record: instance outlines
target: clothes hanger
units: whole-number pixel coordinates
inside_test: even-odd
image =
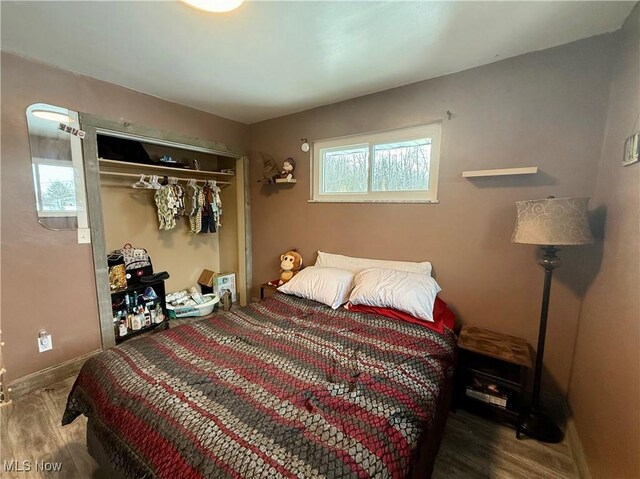
[[[150,184],[144,180],[145,176],[146,175],[140,175],[140,180],[130,186],[133,188],[138,189],[148,189],[150,186]]]
[[[157,175],[153,175],[151,178],[150,183],[151,187],[156,190],[161,188],[162,185],[158,182],[159,177]]]

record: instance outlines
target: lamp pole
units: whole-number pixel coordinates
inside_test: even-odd
[[[537,261],[545,270],[538,342],[536,354],[533,388],[530,409],[525,418],[518,427],[518,434],[523,433],[530,437],[543,442],[556,443],[562,440],[563,434],[559,427],[539,410],[539,399],[542,373],[547,321],[553,270],[561,264],[556,252],[560,250],[554,246],[546,246],[542,248],[543,256]]]

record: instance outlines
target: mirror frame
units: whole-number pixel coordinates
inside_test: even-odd
[[[73,168],[76,209],[73,214],[65,215],[51,215],[41,214],[40,198],[42,193],[36,179],[36,174],[32,171],[33,186],[36,202],[35,201],[36,221],[45,228],[52,231],[71,231],[83,228],[88,228],[87,204],[83,155],[81,138],[84,134],[80,129],[79,116],[78,112],[61,107],[44,103],[35,103],[28,106],[26,112],[32,170],[34,165],[44,163],[35,160],[42,159],[40,155],[34,155],[34,139],[36,135],[33,130],[32,118],[35,111],[49,111],[67,116],[69,120],[67,123],[58,121],[54,118],[44,118],[44,121],[51,121],[51,130],[60,131],[69,136],[71,163]],[[49,225],[45,218],[76,218],[76,227],[56,227]],[[65,130],[64,127],[70,127]]]

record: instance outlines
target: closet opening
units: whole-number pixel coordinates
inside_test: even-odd
[[[154,273],[166,272],[170,275],[158,288],[167,294],[195,287],[199,290],[198,279],[203,270],[235,274],[237,303],[243,306],[247,302],[250,256],[248,252],[248,205],[247,158],[242,152],[232,150],[218,143],[186,138],[173,134],[100,119],[87,115],[81,115],[82,128],[86,133],[83,149],[87,171],[88,206],[90,217],[103,348],[107,348],[122,340],[114,317],[118,317],[113,307],[114,297],[119,300],[130,290],[135,293],[135,278],[125,291],[120,286],[118,297],[110,283],[107,255],[129,244],[136,248],[145,248],[150,258]],[[211,193],[214,202],[197,205],[198,191]],[[181,201],[171,203],[172,211],[167,211],[163,198],[165,191]],[[199,209],[201,215],[196,222],[194,213]],[[191,208],[191,215],[186,214],[185,208]]]

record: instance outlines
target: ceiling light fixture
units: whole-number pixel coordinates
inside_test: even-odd
[[[46,120],[58,122],[68,123],[71,121],[68,115],[62,113],[44,110],[35,110],[30,113],[34,116]]]
[[[240,6],[245,0],[181,0],[185,3],[191,6],[204,11],[218,13],[228,12],[234,10]]]

